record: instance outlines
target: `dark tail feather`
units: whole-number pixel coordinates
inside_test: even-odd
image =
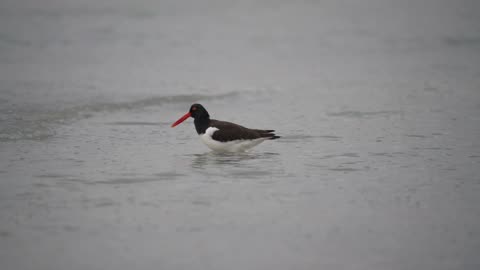
[[[280,138],[280,136],[278,136],[271,132],[274,132],[274,130],[260,130],[260,136],[264,138],[268,138],[268,139],[272,140]]]
[[[272,133],[276,131],[274,130],[267,130],[255,129],[255,131],[261,133],[259,134]]]

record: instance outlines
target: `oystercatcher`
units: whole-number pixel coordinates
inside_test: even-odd
[[[203,142],[212,150],[220,152],[240,152],[251,148],[266,140],[273,140],[281,137],[274,134],[274,130],[269,130],[251,129],[229,122],[210,119],[209,113],[207,111],[201,104],[193,104],[190,108],[189,112],[172,124],[172,128],[183,122],[190,117],[194,118],[195,127]]]

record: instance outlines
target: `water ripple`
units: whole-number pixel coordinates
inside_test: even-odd
[[[111,113],[126,110],[132,110],[155,106],[162,106],[166,104],[179,103],[192,103],[199,100],[214,100],[235,97],[241,93],[234,91],[226,93],[214,95],[206,95],[198,94],[184,95],[162,96],[147,98],[134,101],[112,103],[95,103],[77,106],[59,110],[35,111],[9,111],[5,112],[6,120],[5,118],[0,127],[0,141],[34,140],[43,141],[55,135],[55,131],[54,124],[63,124],[72,120],[84,119],[91,117],[93,113],[99,113],[104,112]],[[113,125],[153,125],[156,123],[140,122],[114,122]]]
[[[327,113],[328,116],[335,117],[357,118],[369,118],[378,116],[382,117],[386,117],[395,115],[401,113],[400,111],[369,111],[365,112],[359,111],[343,111],[339,112],[335,112]]]

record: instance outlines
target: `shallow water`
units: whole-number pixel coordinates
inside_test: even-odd
[[[331,1],[294,3],[277,1],[182,3],[175,1],[3,1],[0,15],[0,257],[4,269],[417,269],[478,269],[480,265],[480,198],[480,62],[479,5],[474,1]],[[214,118],[234,122],[253,128],[275,129],[282,139],[262,143],[250,152],[237,154],[212,153],[201,143],[190,119],[172,130],[171,123],[186,112],[192,102],[201,102]]]

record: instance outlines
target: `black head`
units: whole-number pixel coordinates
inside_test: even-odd
[[[209,119],[210,117],[206,109],[200,104],[192,104],[189,111],[191,115],[194,119]]]
[[[197,126],[201,125],[203,127],[208,126],[209,121],[210,123],[210,118],[208,113],[204,107],[202,105],[198,104],[192,104],[190,108],[189,112],[187,113],[171,125],[171,127],[174,127],[183,122],[190,117],[195,118],[194,122],[198,131],[198,127]]]

